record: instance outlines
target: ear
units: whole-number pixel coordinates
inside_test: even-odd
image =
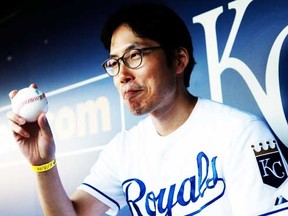
[[[189,55],[186,48],[182,47],[179,47],[176,52],[176,59],[175,63],[176,69],[176,73],[179,75],[181,75],[184,71],[189,62]]]

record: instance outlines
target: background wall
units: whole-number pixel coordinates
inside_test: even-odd
[[[107,16],[121,5],[134,1],[105,1],[85,0],[63,1],[43,0],[14,4],[13,9],[1,7],[0,30],[0,199],[0,216],[42,215],[35,188],[34,176],[11,137],[6,114],[10,109],[9,90],[23,88],[34,82],[45,92],[49,101],[49,111],[48,116],[57,144],[57,159],[64,186],[69,194],[81,183],[103,147],[114,135],[124,128],[128,129],[142,118],[132,116],[123,105],[112,81],[101,68],[101,64],[108,54],[101,45],[99,38],[100,30]],[[268,123],[278,139],[287,158],[288,134],[287,118],[288,114],[288,36],[288,2],[284,0],[273,1],[249,0],[232,1],[228,0],[209,0],[177,1],[167,0],[162,2],[173,8],[185,21],[192,35],[197,64],[192,74],[190,91],[195,95],[208,98],[229,104],[263,117]],[[127,215],[126,208],[120,214]]]

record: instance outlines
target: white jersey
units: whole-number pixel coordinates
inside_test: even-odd
[[[281,154],[274,137],[263,122],[254,116],[224,105],[204,99],[199,99],[193,111],[185,123],[175,131],[167,136],[159,136],[156,131],[149,116],[127,132],[120,133],[108,144],[91,170],[91,174],[87,176],[80,188],[90,193],[110,207],[109,213],[115,216],[121,207],[128,205],[133,215],[171,215],[175,216],[190,215],[226,216],[235,215],[239,216],[260,215],[288,215],[288,201],[287,164]]]

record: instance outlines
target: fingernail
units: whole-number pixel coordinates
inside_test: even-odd
[[[48,120],[47,122],[47,118],[45,114],[44,115],[43,113],[44,117],[43,119],[45,124],[47,124]]]
[[[23,134],[25,138],[29,138],[30,136],[30,134],[26,132],[23,133],[25,134]]]
[[[22,118],[19,118],[18,121],[19,125],[24,125],[26,122],[26,120]]]

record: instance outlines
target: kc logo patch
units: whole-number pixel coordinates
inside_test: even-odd
[[[256,158],[260,172],[262,177],[263,183],[271,186],[275,188],[278,188],[287,178],[287,172],[277,144],[276,140],[271,140],[273,141],[267,141],[264,143],[259,143],[256,145],[252,145],[253,150],[256,157]]]

